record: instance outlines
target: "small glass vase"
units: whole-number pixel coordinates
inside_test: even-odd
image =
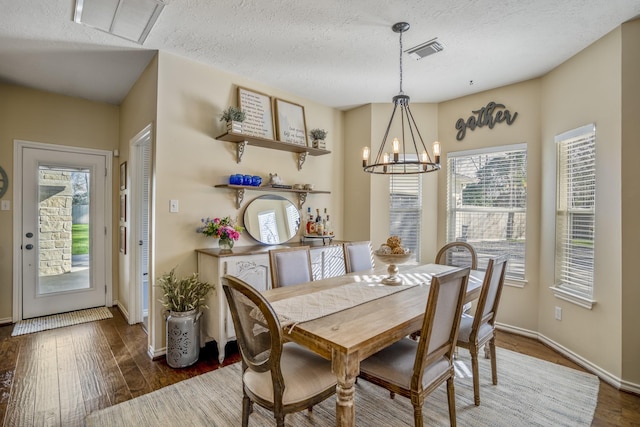
[[[218,242],[219,248],[221,253],[227,253],[232,252],[232,249],[234,245],[234,240],[228,237],[220,237]]]

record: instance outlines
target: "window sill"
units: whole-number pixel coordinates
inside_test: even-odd
[[[596,303],[596,301],[594,300],[582,297],[555,286],[551,286],[550,288],[553,293],[555,297],[582,307],[591,310]]]
[[[519,288],[524,288],[528,283],[529,282],[525,279],[521,279],[505,278],[505,280],[504,285],[507,286]]]

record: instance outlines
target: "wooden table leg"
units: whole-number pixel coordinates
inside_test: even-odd
[[[337,377],[336,402],[336,425],[339,427],[355,427],[355,405],[354,400],[355,390],[354,386],[356,378],[359,372],[359,360],[356,354],[346,354],[333,350],[332,361],[332,368]]]

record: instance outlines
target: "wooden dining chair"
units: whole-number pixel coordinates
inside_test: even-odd
[[[406,337],[361,362],[360,369],[360,377],[410,399],[413,405],[415,427],[423,427],[422,410],[426,396],[435,390],[446,381],[450,421],[451,427],[456,425],[453,354],[460,324],[463,304],[470,272],[469,268],[455,270],[437,275],[432,278],[421,333],[422,338],[417,342]]]
[[[335,393],[337,381],[336,376],[331,369],[331,362],[294,343],[283,344],[283,340],[281,326],[270,304],[260,293],[245,282],[233,276],[226,275],[221,279],[237,335],[237,340],[242,360],[243,403],[242,408],[242,426],[247,427],[254,403],[274,412],[277,427],[283,427],[285,415],[303,410],[319,403]]]
[[[479,350],[488,343],[491,362],[493,384],[497,386],[497,366],[495,344],[495,320],[505,278],[508,255],[503,255],[489,260],[483,283],[474,316],[463,314],[461,321],[460,331],[457,342],[457,346],[469,349],[471,355],[474,393],[474,402],[477,407],[480,403],[478,357]]]
[[[288,286],[311,281],[313,280],[310,252],[309,246],[301,246],[297,247],[287,247],[269,250],[270,268],[273,288]]]
[[[438,252],[435,259],[436,264],[456,266],[457,267],[465,267],[469,266],[472,270],[477,270],[477,254],[473,246],[465,242],[451,242],[444,245]]]
[[[371,243],[370,241],[361,241],[357,242],[345,242],[343,245],[343,249],[346,271],[348,273],[366,271],[371,270],[375,265],[373,258]]]

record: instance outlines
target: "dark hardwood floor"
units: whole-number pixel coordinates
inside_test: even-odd
[[[41,425],[82,426],[86,414],[136,397],[174,383],[218,368],[217,349],[209,344],[200,352],[200,360],[193,366],[181,369],[169,368],[164,359],[150,360],[146,352],[147,337],[141,325],[129,326],[117,309],[112,309],[115,318],[11,338],[12,325],[0,327],[0,426],[36,426]],[[592,426],[640,426],[640,396],[621,392],[601,381],[597,408]],[[498,346],[573,368],[582,368],[535,340],[501,332],[498,336]],[[238,361],[237,347],[229,343],[225,365]]]

